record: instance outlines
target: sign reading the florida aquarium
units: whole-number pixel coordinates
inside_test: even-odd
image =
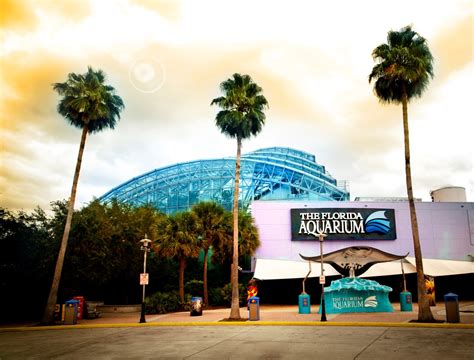
[[[292,241],[318,240],[318,234],[323,233],[327,235],[324,240],[396,240],[395,214],[394,209],[342,208],[318,208],[316,209],[291,209]]]
[[[345,278],[332,281],[330,286],[325,289],[325,301],[326,305],[325,309],[328,314],[339,313],[362,312],[393,312],[393,308],[388,298],[388,293],[392,291],[392,288],[380,284],[375,281],[358,278]]]

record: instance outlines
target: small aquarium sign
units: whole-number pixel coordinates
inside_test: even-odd
[[[323,240],[395,240],[396,236],[395,214],[394,209],[342,208],[326,208],[306,209],[291,209],[292,241],[319,240],[318,234],[322,233],[327,235]]]

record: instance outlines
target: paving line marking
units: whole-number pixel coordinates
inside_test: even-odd
[[[378,336],[366,346],[352,359],[355,360],[364,352],[377,341],[385,334],[386,334],[389,329],[387,328]]]
[[[203,349],[196,352],[185,357],[182,358],[185,359],[186,359],[194,356],[198,354],[216,346],[233,338],[241,334],[242,333],[236,333],[238,334],[233,334],[233,335],[227,338],[213,344]]]

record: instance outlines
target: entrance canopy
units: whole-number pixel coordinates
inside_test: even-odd
[[[277,260],[273,259],[257,259],[255,267],[254,278],[262,280],[293,279],[303,278],[308,274],[309,268],[308,261]],[[474,273],[474,262],[468,261],[440,260],[441,259],[423,259],[424,274],[434,277]],[[394,261],[375,264],[360,277],[373,277],[395,275],[402,274],[401,261],[398,260]],[[403,270],[407,274],[416,272],[415,261],[415,257],[408,257],[403,260]],[[307,277],[319,277],[321,272],[320,263],[313,262],[311,266],[311,274]],[[331,265],[324,263],[325,276],[341,276]]]
[[[401,255],[391,254],[375,248],[367,246],[353,246],[334,251],[323,255],[323,262],[328,263],[342,275],[346,277],[348,276],[352,277],[361,275],[364,273],[374,265],[379,263],[390,262],[403,259],[409,254]],[[321,256],[309,257],[301,255],[299,256],[305,260],[316,262],[321,262]]]

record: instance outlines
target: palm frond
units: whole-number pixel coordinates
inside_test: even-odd
[[[66,82],[53,84],[53,88],[61,97],[58,106],[58,112],[64,117],[74,126],[81,128],[87,126],[90,133],[98,132],[107,127],[114,128],[117,122],[120,118],[120,114],[124,107],[123,101],[119,96],[115,94],[115,90],[112,86],[104,84],[105,78],[105,73],[101,70],[93,70],[92,67],[88,67],[88,71],[84,74],[69,73]]]
[[[255,83],[253,81],[249,75],[243,75],[236,73],[231,77],[220,84],[220,89],[225,95],[212,100],[211,105],[218,105],[222,110],[216,115],[216,126],[226,135],[232,138],[244,139],[257,134],[261,131],[265,122],[264,108],[268,107],[268,102],[262,94],[262,88]]]
[[[375,80],[374,87],[374,92],[381,102],[392,102],[397,103],[401,102],[404,90],[406,92],[408,100],[414,97],[419,97],[424,91],[429,83],[429,79],[433,77],[433,58],[427,44],[425,39],[412,30],[412,26],[407,26],[398,31],[389,31],[387,37],[387,43],[377,46],[372,53],[372,57],[376,63],[368,77],[369,83]]]

